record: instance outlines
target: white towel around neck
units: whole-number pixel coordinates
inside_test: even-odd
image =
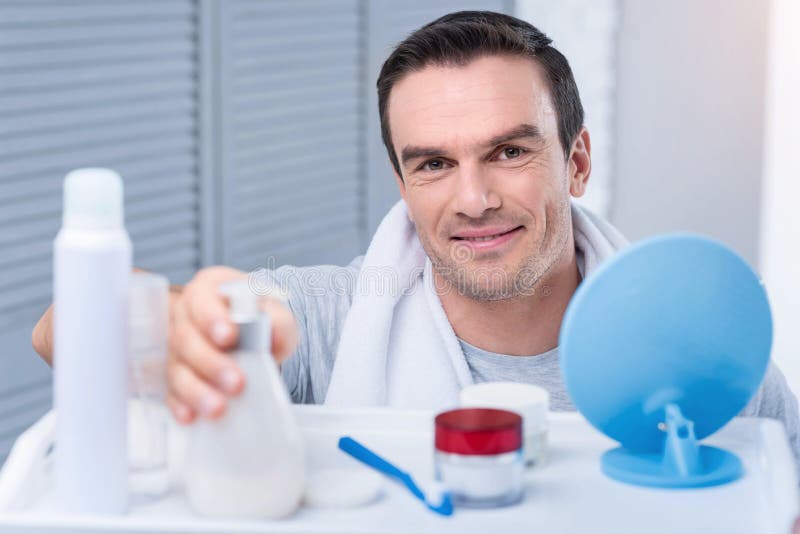
[[[351,307],[345,320],[325,404],[344,407],[387,406],[408,409],[440,409],[457,404],[460,389],[472,383],[472,377],[459,343],[449,322],[433,285],[432,265],[420,243],[413,224],[408,218],[406,204],[401,199],[389,212],[378,227],[365,255],[356,285]],[[585,274],[591,273],[599,264],[628,243],[612,225],[585,209],[572,203],[572,219],[576,251],[582,255]]]

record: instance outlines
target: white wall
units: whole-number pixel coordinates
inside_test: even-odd
[[[600,214],[607,215],[612,200],[614,143],[615,139],[613,125],[616,72],[615,73],[616,34],[618,22],[618,0],[611,0],[516,0],[514,15],[531,23],[550,37],[554,46],[566,56],[575,76],[586,115],[585,122],[590,133],[592,144],[592,172],[587,193],[579,202]]]
[[[766,122],[760,258],[760,262],[772,305],[775,328],[774,357],[786,375],[794,391],[800,393],[800,218],[797,204],[800,200],[800,159],[797,154],[800,142],[800,34],[795,30],[800,24],[800,3],[796,0],[772,0],[769,21]]]
[[[617,98],[614,196],[612,202],[612,219],[630,239],[637,239],[656,233],[683,230],[708,234],[735,248],[753,264],[757,263],[760,213],[767,1],[743,0],[620,0],[620,21],[617,63]]]
[[[751,0],[621,0],[618,50],[616,168],[611,218],[632,239],[667,231],[686,230],[704,233],[720,239],[743,254],[765,279],[772,306],[775,328],[773,356],[795,392],[800,392],[800,220],[796,214],[800,193],[800,161],[796,155],[800,140],[800,33],[800,3],[796,0],[755,1]]]

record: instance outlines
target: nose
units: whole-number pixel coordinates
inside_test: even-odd
[[[500,208],[501,202],[500,197],[494,189],[491,178],[478,166],[472,166],[462,165],[459,169],[459,175],[456,181],[456,190],[453,197],[456,211],[468,217],[478,219],[488,210]]]

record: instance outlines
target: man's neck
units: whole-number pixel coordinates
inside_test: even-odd
[[[462,294],[455,289],[441,293],[440,298],[445,312],[457,336],[467,343],[488,351],[502,354],[523,356],[540,354],[557,347],[560,327],[567,306],[581,279],[577,264],[574,246],[570,246],[558,263],[537,283],[532,295],[494,301],[483,301],[474,299]],[[437,287],[445,287],[447,283],[441,280],[434,270]]]

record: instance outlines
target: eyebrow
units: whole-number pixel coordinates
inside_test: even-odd
[[[538,140],[543,138],[543,137],[540,131],[536,126],[529,124],[522,124],[506,132],[498,135],[490,139],[486,144],[486,146],[494,146],[505,143],[512,140],[524,138],[529,138]]]
[[[506,132],[496,135],[481,145],[491,147],[505,143],[515,139],[528,138],[535,140],[539,140],[543,138],[541,132],[536,126],[529,124],[521,124]],[[444,155],[446,151],[444,149],[436,147],[426,147],[407,145],[401,150],[401,160],[404,165],[415,159],[426,157],[440,157]]]

